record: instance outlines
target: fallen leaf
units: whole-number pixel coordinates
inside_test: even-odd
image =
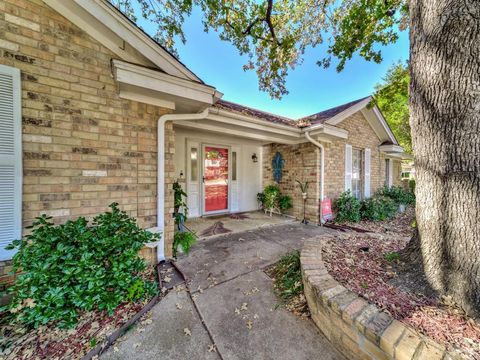
[[[242,303],[240,310],[248,311],[246,310],[248,310],[247,306],[249,305],[246,303]]]
[[[186,336],[191,336],[192,335],[191,331],[187,328],[184,328],[184,332]]]
[[[250,320],[249,319],[246,323],[247,328],[250,330],[253,328],[253,322]]]
[[[168,276],[167,276],[165,277],[164,277],[163,281],[167,283],[170,283],[172,279]]]
[[[142,343],[134,343],[133,346],[134,349],[139,347],[141,344]]]
[[[181,304],[177,303],[176,304],[177,309],[179,309],[179,310],[183,308],[183,306]]]
[[[217,352],[216,345],[214,344],[210,345],[209,344],[208,351],[209,352],[215,352],[215,353]]]

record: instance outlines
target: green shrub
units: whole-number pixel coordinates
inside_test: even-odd
[[[291,197],[287,195],[284,195],[279,197],[278,203],[280,210],[284,211],[289,209],[293,207],[292,199]]]
[[[267,211],[271,211],[272,212],[276,210],[284,211],[289,209],[293,207],[292,198],[287,195],[282,195],[280,189],[277,185],[269,185],[265,187],[263,192],[257,194],[257,200],[262,203],[262,208]]]
[[[185,255],[188,255],[191,247],[197,242],[195,234],[191,232],[187,231],[182,231],[184,232],[175,232],[173,244],[173,257],[177,259],[178,248],[180,247]]]
[[[341,194],[339,198],[338,197],[334,203],[334,209],[336,214],[335,218],[335,222],[341,223],[346,222],[356,222],[360,221],[361,217],[360,211],[361,205],[358,199],[355,198],[350,191],[346,191]]]
[[[14,295],[12,302],[5,308],[16,316],[17,320],[34,327],[57,321],[59,327],[71,327],[75,325],[80,311],[105,310],[111,315],[120,303],[128,300],[132,301],[156,293],[156,283],[144,280],[141,274],[146,268],[146,264],[137,254],[145,243],[158,241],[159,235],[140,229],[134,220],[118,208],[118,204],[113,203],[110,210],[95,217],[91,224],[83,217],[55,226],[46,215],[39,216],[31,227],[31,233],[22,240],[15,240],[7,248],[19,250],[13,257],[13,271],[22,271],[9,291]]]
[[[416,184],[416,183],[415,179],[410,179],[409,182],[409,188],[411,193],[414,194],[415,194]]]
[[[385,258],[388,262],[391,262],[400,260],[401,257],[399,253],[397,252],[389,252],[384,254]]]
[[[392,217],[396,214],[398,209],[398,205],[390,198],[382,196],[375,196],[370,198],[366,199],[361,202],[361,208],[360,210],[362,219],[377,221],[382,221],[388,219]]]
[[[398,205],[401,204],[407,205],[411,205],[415,203],[415,198],[414,194],[410,192],[405,190],[399,186],[393,186],[389,187],[384,185],[377,193],[378,195],[390,198]]]
[[[275,289],[279,296],[284,300],[288,300],[297,295],[301,294],[303,291],[303,286],[301,272],[300,255],[299,251],[294,251],[282,257],[280,261],[274,265],[273,271],[275,275]]]
[[[264,200],[263,205],[265,209],[272,209],[277,208],[280,195],[280,190],[278,186],[274,185],[267,185],[264,189],[263,193],[264,195]]]

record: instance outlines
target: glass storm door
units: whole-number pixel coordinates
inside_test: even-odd
[[[229,175],[228,168],[229,150],[224,148],[205,146],[204,151],[204,175],[203,179],[204,183],[204,209],[206,213],[223,211],[228,210],[228,183]]]

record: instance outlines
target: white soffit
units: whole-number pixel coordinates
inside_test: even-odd
[[[171,75],[192,81],[201,82],[199,78],[177,59],[164,49],[124,16],[110,4],[105,0],[42,0],[49,6],[58,12],[87,33],[125,61],[133,62],[146,66],[156,66]],[[128,51],[128,45],[136,51]]]

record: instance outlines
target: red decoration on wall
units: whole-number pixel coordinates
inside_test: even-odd
[[[333,215],[331,207],[331,199],[327,198],[321,202],[322,216],[323,220],[327,221],[333,219]]]

